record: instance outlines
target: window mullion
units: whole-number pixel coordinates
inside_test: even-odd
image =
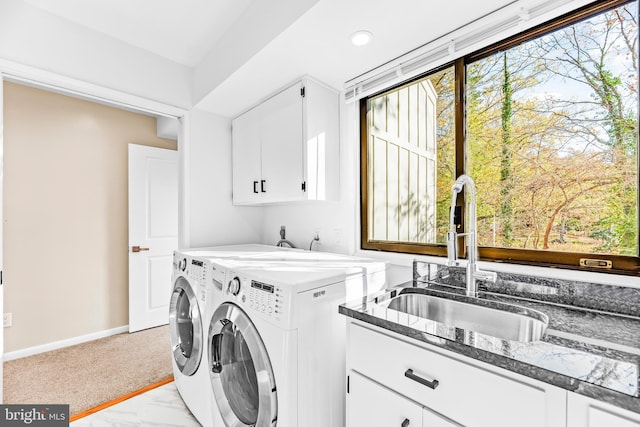
[[[465,65],[464,58],[459,58],[454,62],[455,84],[455,158],[456,178],[465,173],[466,165],[466,145],[465,95]],[[465,232],[465,192],[463,192],[457,197],[456,205],[461,207],[461,223],[459,232]],[[465,244],[458,244],[459,256],[464,256]]]

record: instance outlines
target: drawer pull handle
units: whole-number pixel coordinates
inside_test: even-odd
[[[258,193],[258,191],[256,187],[258,185],[258,181],[253,181],[253,193]]]
[[[409,427],[410,423],[410,420],[405,418],[401,425],[401,427]]]
[[[415,374],[414,374],[412,369],[407,369],[404,375],[408,378],[435,390],[438,385],[439,385],[439,381],[436,379],[430,381]]]

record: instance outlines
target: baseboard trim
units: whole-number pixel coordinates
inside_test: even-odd
[[[99,339],[129,331],[129,325],[119,327],[84,335],[54,342],[5,353],[2,358],[3,361],[13,360],[46,352]]]

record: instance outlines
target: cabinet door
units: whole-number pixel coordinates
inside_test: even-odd
[[[233,120],[232,125],[232,144],[233,204],[252,204],[259,203],[261,199],[260,187],[261,173],[260,121],[260,117],[264,114],[260,105],[244,114]]]
[[[422,407],[414,402],[351,370],[349,376],[349,391],[347,395],[347,427],[422,427]]]
[[[640,427],[640,414],[618,408],[610,404],[569,392],[568,394],[567,427]]]
[[[300,93],[302,84],[296,84],[266,101],[262,106],[264,114],[261,118],[260,129],[260,134],[262,161],[262,177],[260,183],[263,201],[269,203],[300,200],[305,195],[302,189],[303,177],[303,98]]]
[[[460,425],[452,421],[446,419],[442,417],[438,414],[431,411],[426,407],[423,411],[423,420],[422,427],[461,427]]]

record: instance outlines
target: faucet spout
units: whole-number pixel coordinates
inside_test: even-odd
[[[458,254],[458,237],[463,236],[466,238],[467,257],[466,268],[466,295],[476,297],[478,293],[476,279],[485,280],[495,282],[497,278],[496,273],[490,272],[480,271],[477,266],[478,258],[476,212],[475,184],[471,177],[464,175],[459,176],[452,187],[452,194],[450,216],[450,228],[447,234],[447,249],[448,265],[459,265]],[[454,213],[458,194],[462,192],[465,187],[467,191],[468,215],[467,228],[463,234],[455,232]]]

